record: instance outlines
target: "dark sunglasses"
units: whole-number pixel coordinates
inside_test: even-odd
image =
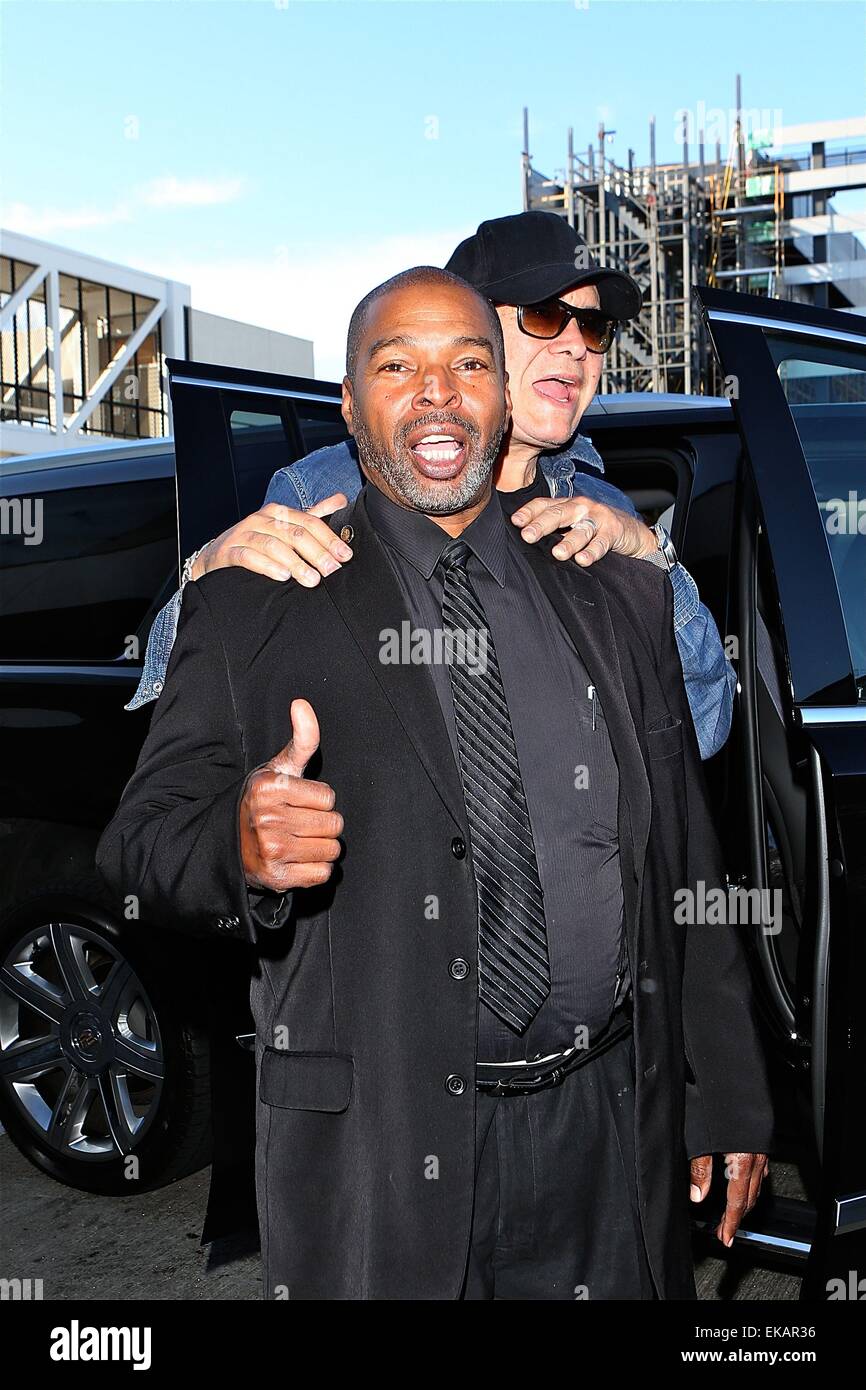
[[[575,307],[555,297],[537,304],[518,306],[517,319],[520,330],[529,336],[542,339],[553,339],[562,334],[571,318],[575,320],[588,350],[599,354],[607,352],[613,343],[619,321],[591,307]]]

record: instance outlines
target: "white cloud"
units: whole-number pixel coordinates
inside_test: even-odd
[[[476,230],[473,222],[462,227],[425,234],[386,237],[373,242],[354,241],[350,237],[314,252],[294,252],[290,244],[275,246],[271,256],[196,260],[160,261],[159,273],[191,285],[192,307],[314,341],[316,377],[337,381],[343,376],[347,327],[354,306],[370,289],[401,270],[419,264],[443,265],[459,241]]]
[[[66,209],[48,208],[38,209],[24,203],[16,202],[5,206],[2,215],[3,224],[11,230],[27,235],[43,237],[65,232],[105,226],[131,221],[131,214],[128,204],[121,202],[110,208],[83,207]]]
[[[2,213],[3,225],[19,233],[39,237],[49,237],[64,233],[135,221],[138,214],[147,208],[147,215],[152,215],[152,210],[223,205],[237,200],[244,188],[244,179],[230,176],[208,179],[182,179],[169,175],[135,187],[125,198],[108,207],[89,206],[63,209],[54,207],[37,208],[22,201],[4,205]]]
[[[243,190],[244,182],[241,178],[228,177],[213,179],[179,179],[173,176],[167,176],[153,181],[137,190],[137,198],[150,207],[212,206],[225,204],[236,200]]]

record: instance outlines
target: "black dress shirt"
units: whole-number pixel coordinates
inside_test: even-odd
[[[508,518],[528,497],[547,492],[543,480],[514,493],[494,492],[486,507],[460,537],[472,548],[466,571],[485,611],[504,686],[533,833],[544,900],[552,983],[550,993],[522,1038],[482,1004],[479,1011],[478,1056],[481,1061],[533,1060],[567,1048],[600,1030],[609,1019],[623,957],[623,904],[617,828],[619,777],[602,711],[582,661],[523,553],[526,544]],[[368,514],[398,579],[414,630],[441,631],[443,583],[439,560],[449,535],[421,513],[400,507],[369,484],[364,492]],[[429,667],[458,766],[459,759],[448,665],[432,660]],[[406,620],[395,613],[395,631]]]

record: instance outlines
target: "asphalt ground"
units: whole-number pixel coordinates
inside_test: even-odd
[[[239,1238],[202,1247],[200,1241],[210,1177],[206,1169],[158,1191],[116,1198],[96,1196],[63,1186],[29,1165],[5,1134],[0,1137],[0,1277],[41,1280],[43,1300],[180,1301],[261,1300],[262,1284],[259,1256],[251,1240]],[[741,1246],[726,1252],[718,1242],[695,1239],[696,1279],[699,1299],[708,1301],[751,1300],[790,1301],[799,1298],[799,1275],[756,1262],[754,1249]],[[779,1195],[800,1196],[799,1174],[792,1164],[773,1164],[773,1189]]]

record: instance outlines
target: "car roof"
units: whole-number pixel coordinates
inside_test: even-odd
[[[680,422],[687,418],[708,421],[715,417],[730,419],[731,402],[728,398],[674,393],[629,392],[598,395],[593,400],[584,415],[594,421],[605,419],[613,420],[637,414],[674,415]],[[138,461],[174,453],[174,439],[171,435],[155,439],[108,442],[46,452],[42,454],[10,455],[0,460],[0,474],[24,474],[85,464],[121,462],[128,459]]]
[[[36,473],[45,470],[121,461],[132,459],[137,461],[174,454],[174,440],[171,435],[155,439],[124,441],[114,441],[67,449],[60,449],[41,454],[9,455],[0,460],[0,475],[13,473],[18,474]]]
[[[656,392],[626,392],[596,395],[585,412],[585,417],[615,417],[638,413],[674,413],[679,416],[696,416],[703,419],[717,413],[723,418],[730,416],[731,402],[728,397]]]

